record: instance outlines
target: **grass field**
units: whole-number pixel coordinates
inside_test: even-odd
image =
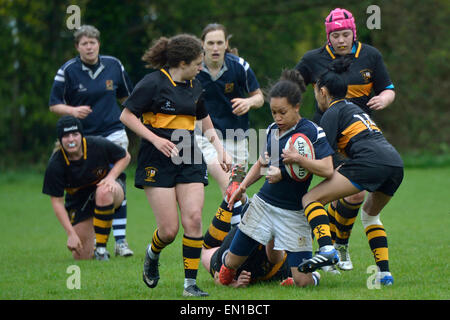
[[[129,258],[112,258],[109,262],[87,261],[74,261],[65,246],[67,239],[51,208],[49,197],[41,193],[43,173],[15,172],[0,173],[0,221],[2,237],[0,244],[0,300],[52,300],[57,299],[96,300],[100,299],[115,300],[182,300],[183,272],[181,253],[181,229],[176,241],[162,252],[160,263],[161,279],[156,289],[148,289],[141,280],[144,252],[155,228],[154,218],[143,192],[133,187],[133,173],[130,169],[128,184],[128,216],[127,239],[135,255]],[[404,182],[393,199],[382,213],[382,219],[388,234],[391,270],[395,280],[394,286],[380,289],[368,289],[366,282],[370,275],[367,270],[374,262],[359,219],[356,222],[350,242],[354,270],[337,276],[322,273],[320,287],[303,289],[279,287],[277,283],[257,285],[244,289],[233,289],[216,286],[207,272],[201,267],[198,277],[199,286],[211,295],[203,300],[356,300],[364,299],[377,300],[446,300],[450,299],[449,243],[450,211],[448,207],[450,184],[450,167],[430,169],[406,169]],[[212,179],[206,190],[203,225],[205,231],[220,201],[220,195],[216,184]],[[73,274],[66,270],[73,265],[79,266],[81,289],[69,289],[66,282]],[[113,242],[112,235],[107,248],[113,253]],[[251,196],[257,189],[258,184],[248,191]]]

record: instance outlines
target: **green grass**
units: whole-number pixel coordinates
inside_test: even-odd
[[[163,251],[160,261],[161,279],[157,288],[150,290],[142,282],[141,275],[145,249],[155,228],[154,218],[143,192],[133,187],[133,173],[130,169],[128,184],[128,215],[127,238],[136,255],[129,258],[112,258],[110,262],[86,261],[74,261],[65,246],[67,238],[53,213],[48,196],[42,194],[42,173],[16,172],[0,173],[0,221],[2,236],[0,244],[0,300],[68,299],[95,300],[100,299],[119,300],[175,300],[182,299],[183,271],[181,252],[181,229],[177,240]],[[450,211],[447,203],[450,186],[450,167],[429,169],[406,169],[404,182],[393,199],[382,213],[381,218],[387,230],[390,250],[390,266],[395,279],[394,287],[369,290],[365,284],[370,274],[366,273],[367,267],[374,264],[360,221],[356,222],[350,242],[354,270],[338,276],[323,274],[320,287],[303,289],[279,287],[276,282],[252,286],[246,289],[235,289],[216,286],[207,272],[201,267],[198,277],[199,286],[211,295],[204,300],[321,300],[398,299],[407,300],[450,299],[449,244]],[[212,179],[206,190],[203,225],[205,231],[220,202],[220,192]],[[78,265],[81,273],[81,289],[67,289],[66,281],[72,275],[65,272],[70,265]],[[250,196],[259,188],[259,183],[249,190]],[[110,239],[108,247],[112,253],[114,240]]]

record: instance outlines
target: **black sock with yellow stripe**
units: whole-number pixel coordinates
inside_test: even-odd
[[[222,244],[223,240],[230,230],[231,224],[232,212],[228,210],[227,205],[228,205],[224,200],[216,212],[216,213],[208,229],[205,233],[203,247],[208,248],[218,247]]]
[[[362,202],[354,204],[348,202],[344,199],[339,199],[336,206],[335,210],[334,221],[336,229],[336,234],[335,243],[344,245],[348,244],[352,229],[360,208],[362,204]]]
[[[114,205],[112,204],[107,206],[95,206],[94,213],[94,217],[93,222],[96,239],[96,247],[106,247],[107,242],[108,240],[112,225],[114,212],[115,212]]]
[[[335,219],[336,209],[332,202],[328,205],[327,212],[329,220],[330,232],[332,241],[334,244],[336,237],[336,221]]]
[[[196,279],[198,271],[203,243],[203,237],[190,237],[183,234],[182,246],[183,258],[185,274],[185,279]]]
[[[383,226],[384,225],[377,225],[369,225],[365,230],[369,243],[369,245],[373,254],[376,264],[379,268],[381,272],[388,272],[389,270],[388,244],[387,239],[387,235]]]
[[[320,202],[312,202],[305,207],[304,212],[306,216],[307,220],[310,225],[314,235],[317,240],[320,247],[328,246],[332,246],[331,234],[330,231],[329,220],[327,212],[324,207]]]
[[[151,252],[148,253],[151,254],[152,259],[153,258],[157,258],[160,253],[165,247],[171,243],[171,242],[168,243],[161,240],[159,236],[158,229],[156,229],[153,234],[152,241],[150,247]]]

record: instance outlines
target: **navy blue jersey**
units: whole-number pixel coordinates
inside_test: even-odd
[[[249,92],[253,92],[260,87],[254,73],[247,62],[243,59],[226,52],[224,59],[224,64],[218,75],[213,79],[208,71],[206,65],[203,65],[203,69],[196,77],[201,83],[204,90],[205,105],[215,128],[222,134],[222,138],[226,139],[226,129],[241,129],[245,132],[249,127],[249,118],[248,113],[242,116],[238,116],[232,113],[232,105],[231,100],[235,98],[245,98]]]
[[[386,165],[396,167],[403,167],[403,162],[400,156],[393,146],[386,140],[381,131],[369,116],[369,115],[356,105],[342,98],[331,103],[329,108],[322,117],[321,121],[321,125],[332,148],[350,159],[360,159],[369,163]]]
[[[321,159],[333,154],[334,152],[328,142],[324,130],[309,120],[302,118],[297,125],[286,132],[278,139],[278,126],[274,123],[269,126],[267,130],[267,144],[266,148],[271,160],[270,165],[278,166],[282,173],[283,179],[277,183],[269,183],[266,181],[258,193],[258,196],[265,201],[277,207],[290,210],[299,210],[303,209],[301,200],[304,194],[306,194],[310,185],[312,178],[312,174],[307,180],[300,182],[293,179],[288,176],[285,166],[282,161],[281,154],[289,138],[296,133],[301,133],[307,136],[313,145],[316,159]],[[272,148],[273,141],[278,142],[278,149],[274,150]]]
[[[356,42],[353,47],[352,52],[347,55],[353,60],[347,72],[348,89],[346,98],[361,107],[366,113],[370,114],[371,110],[367,106],[367,102],[370,100],[372,91],[377,95],[385,89],[395,89],[383,61],[381,53],[375,48],[369,45]],[[300,61],[295,68],[300,72],[304,79],[306,84],[315,84],[323,72],[325,72],[330,64],[336,57],[331,46],[326,45],[322,47],[307,52]]]
[[[82,140],[83,148],[83,157],[75,161],[70,161],[62,148],[54,153],[49,160],[44,179],[43,189],[43,193],[55,197],[63,197],[66,191],[66,205],[77,197],[83,197],[95,191],[97,183],[101,181],[109,172],[113,164],[126,156],[126,150],[103,137],[91,136],[87,136]]]
[[[82,63],[80,56],[68,61],[57,71],[51,92],[49,102],[49,106],[60,104],[64,104],[72,106],[78,106],[87,105],[91,107],[92,111],[85,119],[80,119],[82,123],[86,135],[93,135],[105,137],[118,130],[124,129],[124,125],[119,121],[121,111],[116,100],[122,98],[129,96],[133,89],[132,84],[123,66],[119,60],[114,57],[99,55],[99,67],[94,71]]]

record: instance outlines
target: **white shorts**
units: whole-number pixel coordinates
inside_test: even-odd
[[[248,147],[248,143],[247,139],[236,141],[233,139],[226,139],[221,141],[227,153],[231,156],[233,160],[233,164],[242,164],[247,167],[248,158],[249,156]],[[197,143],[203,154],[203,156],[207,164],[217,163],[217,152],[212,144],[208,140],[205,136],[199,135],[197,134],[195,135]]]
[[[128,150],[129,141],[126,133],[125,129],[124,129],[113,132],[105,138],[119,146],[120,146],[126,150]]]
[[[312,251],[312,240],[311,229],[307,221],[303,210],[294,211],[280,208],[267,203],[256,195],[254,195],[247,210],[241,220],[239,225],[239,229],[248,236],[262,244],[266,245],[274,237],[274,249],[279,250],[286,250],[291,252],[308,251]]]

